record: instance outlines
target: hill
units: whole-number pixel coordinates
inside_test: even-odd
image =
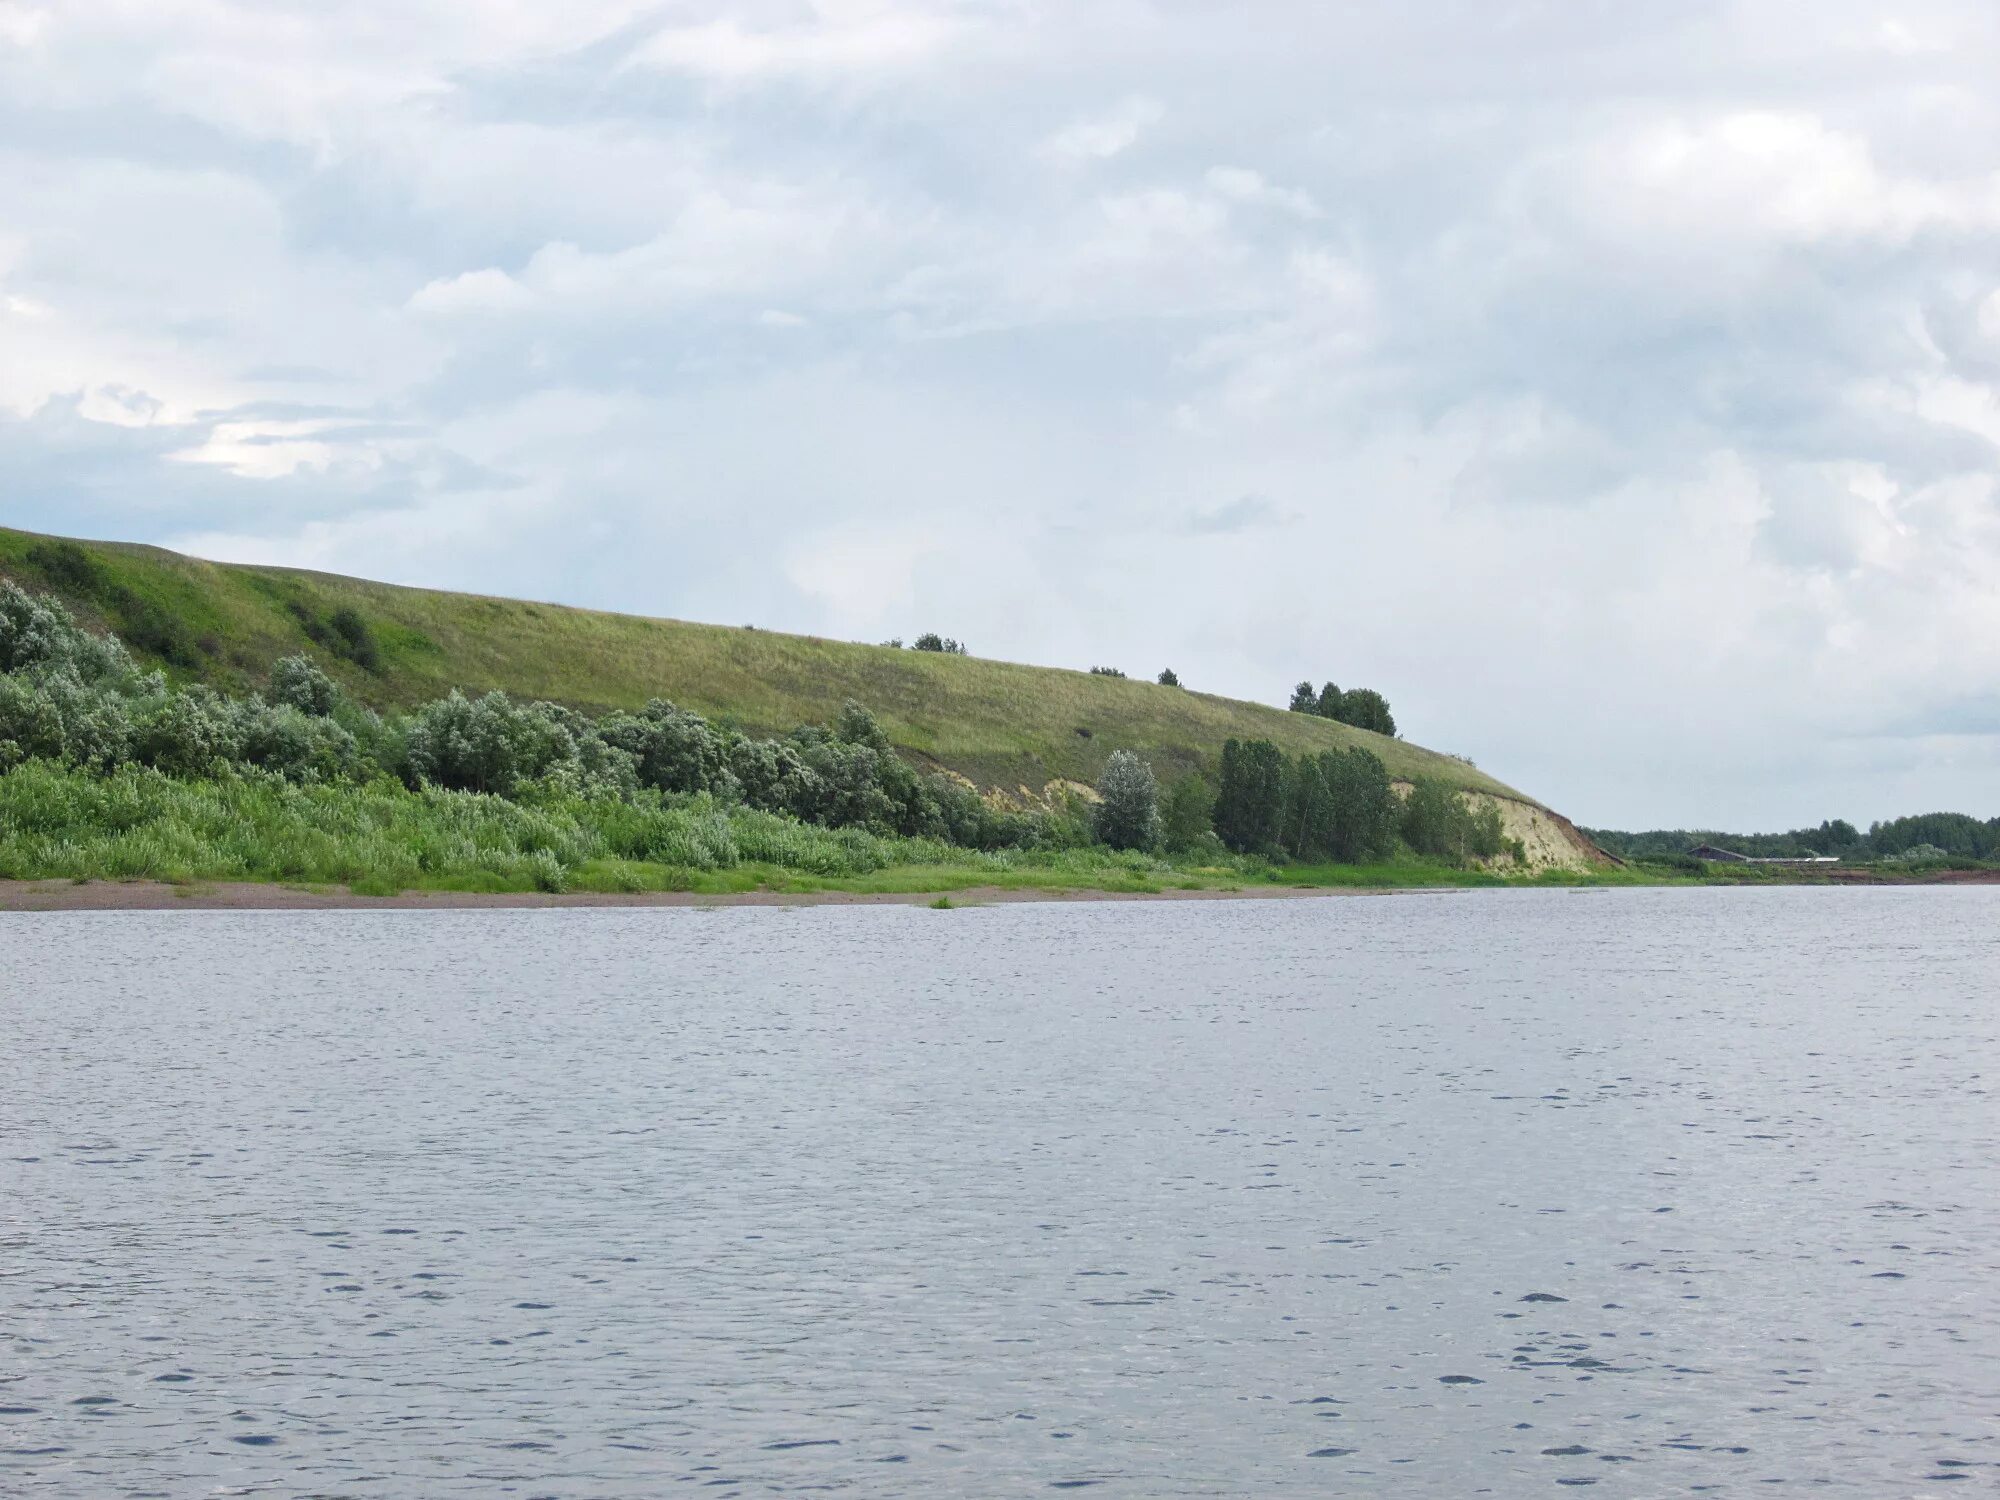
[[[1528,797],[1454,757],[1319,718],[1203,693],[1061,669],[399,586],[292,569],[212,563],[148,546],[56,539],[0,527],[0,575],[63,598],[80,619],[118,632],[141,659],[163,665],[173,676],[236,691],[261,685],[275,659],[304,650],[318,655],[356,698],[378,707],[410,706],[456,687],[544,699],[583,709],[631,708],[659,696],[764,735],[830,719],[848,698],[869,706],[904,753],[1016,798],[1034,798],[1053,780],[1093,782],[1113,749],[1136,749],[1166,778],[1213,765],[1226,738],[1268,738],[1290,754],[1360,744],[1378,754],[1396,778],[1432,777],[1500,801],[1514,836],[1523,837],[1538,864],[1570,864],[1594,853],[1579,834]]]

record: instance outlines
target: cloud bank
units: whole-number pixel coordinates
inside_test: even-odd
[[[0,4],[0,518],[29,527],[616,608],[873,639],[935,627],[998,657],[1178,673],[1194,687],[1278,701],[1302,675],[1383,687],[1412,738],[1465,755],[1586,822],[1776,825],[1950,806],[2000,812],[2000,248],[2000,13],[1982,0],[1817,6],[1720,0],[1663,9],[1273,3],[1257,16],[1139,0],[1081,7],[1038,0],[580,0],[576,3],[169,0]]]

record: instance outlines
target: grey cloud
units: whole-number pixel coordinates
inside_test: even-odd
[[[1656,8],[1273,4],[1257,25],[1190,5],[892,4],[853,10],[591,0],[554,12],[429,1],[404,20],[357,28],[345,7],[295,8],[280,28],[243,0],[128,18],[59,6],[37,51],[1,52],[0,467],[8,521],[603,605],[871,637],[935,624],[1002,656],[1157,663],[1224,692],[1280,697],[1309,648],[1317,675],[1382,683],[1415,737],[1457,749],[1589,822],[1798,822],[1987,796],[2000,755],[1852,738],[1914,724],[1981,723],[1966,685],[2000,680],[1998,446],[2000,233],[1990,186],[2000,168],[2000,27],[1980,0],[1911,0],[1890,36],[1867,0],[1826,0],[1808,28],[1776,0]],[[1700,700],[1725,731],[1661,729],[1662,703]]]

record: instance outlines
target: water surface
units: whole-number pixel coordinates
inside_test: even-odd
[[[788,910],[65,914],[0,917],[0,1494],[67,1496],[1019,1495],[1077,1486],[1105,1496],[1398,1494],[1991,1493],[2000,1485],[2000,890],[1487,892],[1274,902]]]

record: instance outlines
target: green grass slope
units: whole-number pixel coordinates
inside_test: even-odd
[[[55,546],[50,538],[0,527],[0,576],[63,597],[81,619],[119,632],[141,659],[164,664],[173,675],[236,690],[261,686],[273,660],[296,651],[313,650],[358,698],[379,707],[411,705],[457,687],[551,700],[584,709],[635,707],[656,696],[769,735],[830,718],[849,697],[874,711],[898,747],[987,787],[1037,794],[1054,778],[1093,782],[1113,749],[1136,749],[1165,777],[1214,763],[1226,738],[1267,738],[1291,753],[1360,744],[1377,753],[1396,777],[1429,776],[1524,803],[1530,800],[1458,759],[1310,716],[1185,690],[1067,670],[381,584],[297,570],[205,562],[152,547],[95,542]],[[334,658],[311,639],[343,607],[359,612],[380,650],[373,671]]]

